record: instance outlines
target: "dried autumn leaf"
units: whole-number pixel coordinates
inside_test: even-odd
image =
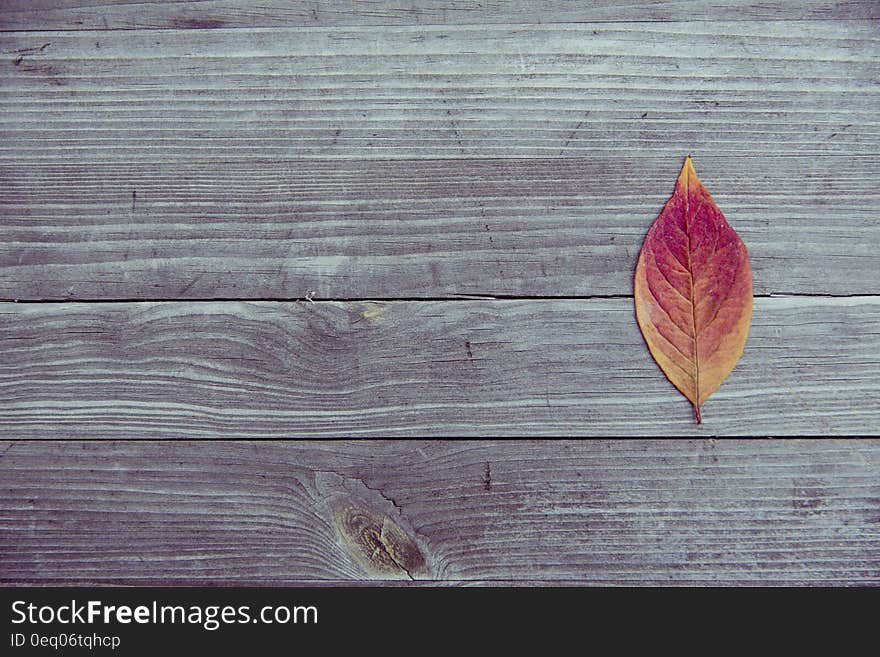
[[[676,183],[674,191],[647,234],[636,266],[634,294],[637,320],[652,355],[671,382],[693,405],[696,422],[701,423],[700,406],[719,386],[732,370],[741,356],[746,341],[752,310],[752,277],[745,245],[728,223],[695,173],[691,159],[687,157]]]

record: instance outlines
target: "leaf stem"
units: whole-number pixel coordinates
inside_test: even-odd
[[[701,418],[700,409],[698,405],[697,404],[693,404],[695,418],[697,424],[701,424],[702,422]]]

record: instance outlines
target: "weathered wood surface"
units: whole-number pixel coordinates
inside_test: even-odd
[[[560,157],[593,154],[639,156],[677,153],[737,155],[743,158],[824,155],[875,155],[878,34],[874,21],[748,22],[389,27],[365,28],[4,33],[0,38],[4,110],[4,155],[17,161],[142,162],[316,159],[366,159]]]
[[[264,163],[219,167],[213,164],[0,164],[0,299],[273,298],[433,298],[460,295],[575,296],[631,294],[634,264],[646,231],[671,192],[682,159],[670,158],[593,158],[501,160],[359,161]],[[869,294],[878,292],[880,233],[880,155],[861,157],[801,157],[747,161],[738,158],[705,156],[698,163],[700,175],[750,250],[756,293]]]
[[[650,357],[634,319],[632,299],[421,302],[261,302],[0,304],[0,435],[22,438],[277,438],[365,436],[750,436],[876,434],[880,423],[880,301],[875,296],[837,299],[757,298],[750,337],[742,360],[724,386],[703,405],[704,425],[695,426],[689,403],[670,385]]]
[[[597,21],[715,21],[719,20],[848,19],[880,18],[880,8],[874,0],[813,0],[756,2],[752,0],[729,0],[722,2],[707,0],[646,0],[639,2],[616,0],[577,2],[568,0],[493,2],[450,2],[446,0],[411,0],[401,3],[354,0],[323,0],[311,2],[292,2],[288,0],[262,0],[256,5],[235,0],[175,0],[164,2],[131,2],[127,0],[4,0],[0,30],[40,29],[85,30],[148,28],[207,29],[242,27],[441,24],[543,23]]]
[[[329,29],[190,30],[12,33],[0,35],[0,281],[0,299],[233,298],[431,298],[459,294],[554,296],[630,294],[634,256],[648,226],[670,192],[684,153],[692,152],[701,175],[752,251],[757,293],[867,294],[876,292],[880,235],[877,101],[880,84],[876,22],[868,21],[740,22],[333,28]]]
[[[611,441],[412,442],[408,441],[214,443],[128,442],[0,442],[0,581],[5,583],[276,584],[398,580],[473,582],[759,584],[880,584],[880,440],[651,440]],[[376,535],[386,526],[381,550]]]

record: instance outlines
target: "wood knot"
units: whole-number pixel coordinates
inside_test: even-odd
[[[350,505],[345,505],[334,512],[335,526],[344,540],[350,552],[367,570],[383,576],[392,575],[415,579],[415,575],[425,570],[425,558],[415,541],[396,523],[386,515]]]

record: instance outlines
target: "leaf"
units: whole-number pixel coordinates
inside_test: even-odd
[[[671,382],[692,403],[697,423],[701,423],[700,405],[720,386],[740,358],[746,341],[752,310],[752,277],[745,245],[728,223],[699,179],[688,156],[677,179],[674,192],[647,233],[636,267],[634,296],[637,321],[652,355]]]

